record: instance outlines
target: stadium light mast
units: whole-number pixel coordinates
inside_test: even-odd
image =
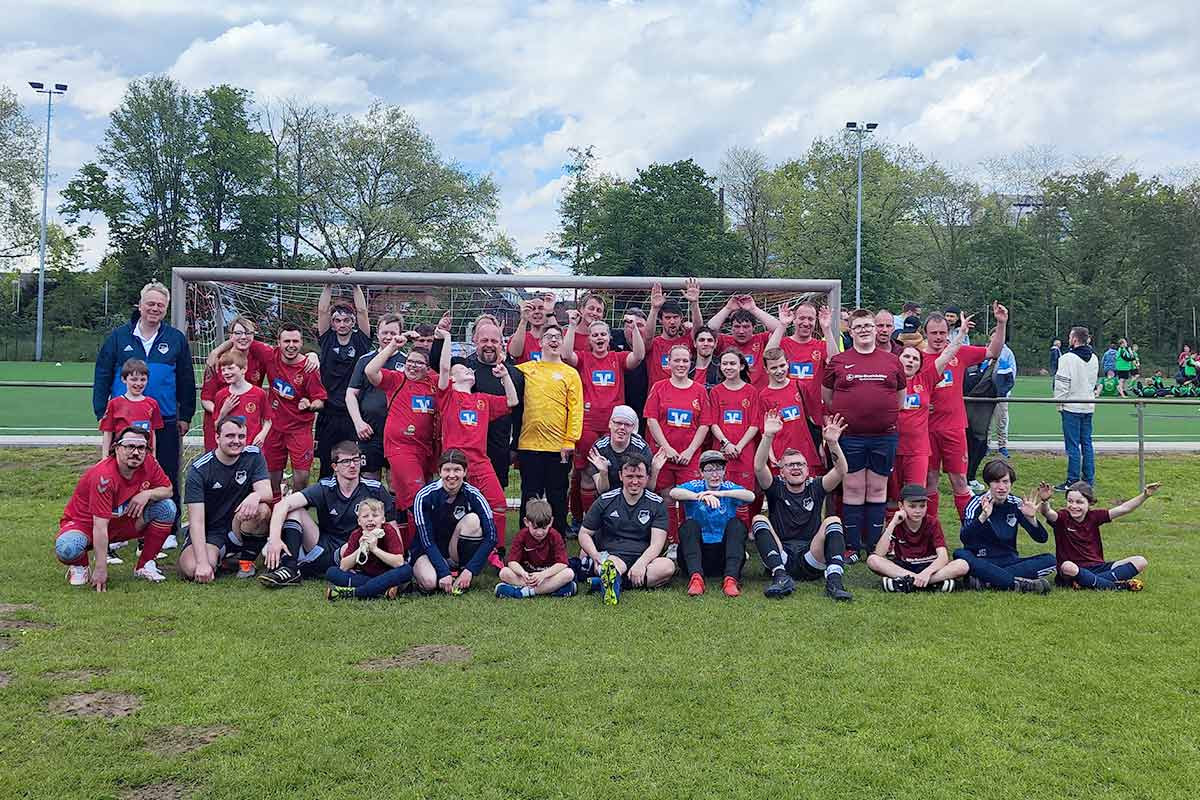
[[[861,228],[862,204],[862,146],[863,136],[872,132],[878,127],[878,123],[873,122],[861,123],[851,121],[846,123],[846,129],[857,133],[857,202],[856,225],[856,254],[855,277],[855,308],[861,308]]]
[[[44,284],[48,219],[47,215],[50,135],[53,96],[64,94],[68,88],[67,84],[55,83],[50,89],[41,82],[30,81],[28,85],[37,92],[47,95],[47,114],[42,209],[40,239],[35,346],[35,361],[42,361],[43,350]]]

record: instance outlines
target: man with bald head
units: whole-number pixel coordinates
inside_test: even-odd
[[[876,349],[891,353],[898,356],[905,347],[898,342],[893,340],[892,336],[895,326],[895,316],[888,309],[880,309],[875,316],[876,330]]]

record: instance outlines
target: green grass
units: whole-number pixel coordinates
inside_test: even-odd
[[[882,594],[860,565],[847,576],[856,601],[836,607],[809,584],[782,602],[766,602],[757,559],[752,560],[743,598],[727,600],[711,585],[703,599],[687,599],[678,580],[664,592],[629,592],[613,610],[591,597],[505,602],[490,596],[491,577],[465,596],[327,605],[316,582],[274,593],[224,577],[212,586],[134,583],[126,566],[116,567],[106,596],[68,587],[51,551],[56,520],[88,451],[5,451],[0,466],[0,525],[7,551],[0,563],[0,602],[38,604],[39,610],[16,614],[56,624],[52,630],[11,633],[18,646],[0,655],[12,683],[0,691],[0,794],[7,797],[108,798],[147,783],[170,780],[195,786],[196,797],[447,798],[579,797],[1064,798],[1190,798],[1200,781],[1200,676],[1196,656],[1200,617],[1195,536],[1200,468],[1189,458],[1151,458],[1147,472],[1167,485],[1140,513],[1106,528],[1108,555],[1145,554],[1151,566],[1141,595],[1057,591],[1047,597],[993,593],[899,596]],[[110,722],[67,720],[48,713],[50,699],[86,687],[139,694],[145,705],[132,716]],[[459,644],[474,651],[469,663],[364,674],[354,666],[359,660],[397,654],[415,644]],[[162,758],[143,749],[166,725],[230,725],[237,732],[191,754]],[[1111,503],[1136,491],[1136,462],[1115,456],[1101,463],[1102,502]],[[1019,487],[1062,478],[1059,459],[1018,457]],[[89,667],[111,670],[85,685],[52,682],[44,672]]]

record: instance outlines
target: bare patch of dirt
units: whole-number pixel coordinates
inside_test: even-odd
[[[80,669],[45,672],[42,677],[55,681],[87,681],[107,674],[109,670],[105,668],[86,668]]]
[[[189,786],[168,781],[164,782],[146,785],[125,791],[122,795],[123,800],[184,800],[192,794],[193,788]]]
[[[25,620],[0,619],[0,630],[42,630],[51,629],[55,627],[53,623]]]
[[[19,611],[33,611],[40,610],[38,605],[26,603],[22,604],[0,603],[0,614],[7,614]]]
[[[462,663],[470,660],[472,655],[468,648],[456,645],[417,645],[398,655],[371,659],[361,662],[357,666],[367,671],[380,671],[397,668],[405,668],[429,664],[445,664]]]
[[[152,740],[147,746],[148,750],[160,756],[167,757],[185,754],[199,749],[224,736],[235,734],[237,730],[229,726],[217,725],[204,727],[174,726],[157,731],[152,736]]]
[[[137,695],[105,691],[70,694],[52,699],[49,706],[51,712],[64,716],[77,717],[96,717],[106,719],[129,716],[141,706],[141,700]]]
[[[11,674],[6,672],[0,671],[0,688],[6,687],[11,683],[12,679]]]
[[[0,653],[11,649],[15,647],[17,643],[6,636],[0,636]]]

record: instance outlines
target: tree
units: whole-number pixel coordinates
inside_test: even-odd
[[[15,94],[8,87],[0,85],[0,259],[25,258],[37,249],[39,237],[38,220],[30,190],[31,186],[41,184],[42,175],[38,147],[37,134],[33,124],[25,115]]]
[[[200,130],[198,109],[193,97],[179,84],[164,75],[132,81],[127,90],[121,106],[112,113],[100,152],[102,164],[108,168],[108,179],[116,182],[110,193],[119,188],[143,232],[145,242],[158,264],[164,266],[183,253],[189,239],[191,198],[189,190],[188,167],[196,153]]]
[[[744,241],[749,255],[750,277],[761,278],[769,276],[770,246],[770,221],[772,196],[769,186],[769,176],[765,156],[756,150],[730,146],[723,157],[720,169],[721,180],[726,190],[726,197],[734,222],[735,230]]]
[[[314,122],[309,146],[300,161],[306,183],[304,193],[299,199],[303,224],[299,236],[330,266],[349,266],[362,271],[377,268],[385,261],[417,255],[430,262],[444,263],[463,256],[511,256],[511,244],[496,234],[497,189],[490,177],[473,177],[454,164],[443,161],[413,118],[400,108],[376,103],[361,117],[324,117]]]
[[[596,173],[594,148],[590,145],[585,148],[573,147],[567,148],[572,159],[563,167],[568,179],[568,186],[558,201],[559,228],[551,237],[551,245],[544,251],[548,257],[569,265],[575,274],[588,274],[589,268],[599,258],[596,245],[602,198],[605,191],[616,183],[612,177]]]

